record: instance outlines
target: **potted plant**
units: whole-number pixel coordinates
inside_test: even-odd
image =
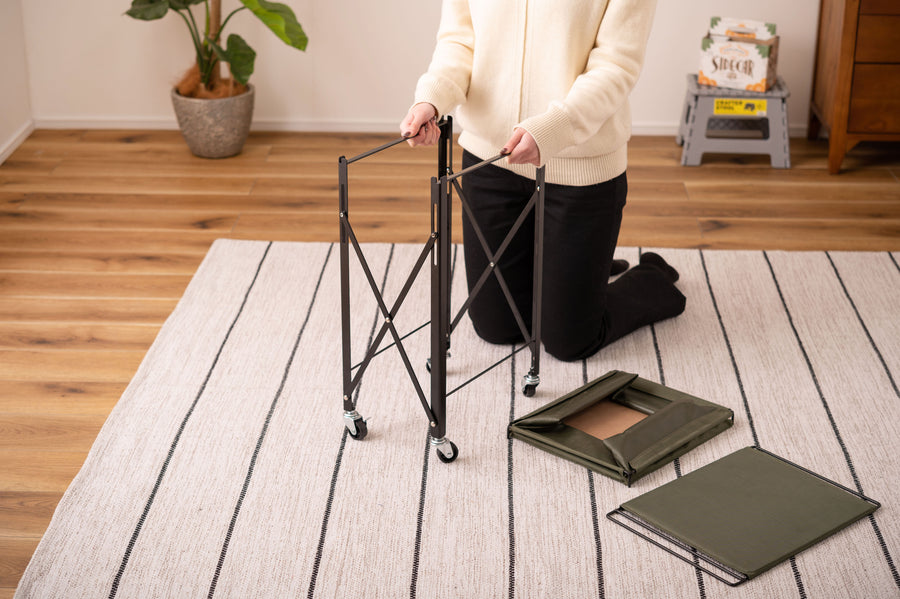
[[[252,115],[255,89],[248,82],[254,68],[256,53],[238,34],[229,34],[225,44],[221,43],[224,29],[235,15],[248,9],[286,44],[302,51],[306,49],[308,38],[291,9],[283,4],[261,0],[240,0],[241,5],[222,18],[221,0],[134,0],[126,14],[134,18],[148,21],[160,19],[172,11],[184,21],[189,31],[196,54],[195,64],[187,71],[171,92],[173,105],[180,128],[191,151],[197,156],[215,158],[231,156],[240,152],[248,134]],[[230,77],[221,77],[221,63],[228,65]],[[192,7],[202,5],[196,12],[202,12],[199,21]]]

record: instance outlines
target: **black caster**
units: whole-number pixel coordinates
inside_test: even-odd
[[[344,416],[345,424],[348,433],[354,440],[361,440],[365,438],[368,432],[368,430],[366,422],[359,413],[354,410],[353,411],[345,412]]]
[[[432,443],[435,447],[438,459],[444,463],[451,463],[458,457],[459,453],[457,446],[452,441],[446,440],[442,440],[436,443],[433,439]]]
[[[523,377],[523,387],[522,391],[525,396],[529,397],[533,397],[540,381],[539,377],[533,370]]]
[[[356,432],[348,428],[348,432],[351,437],[356,440],[361,440],[365,438],[368,432],[367,425],[365,421],[361,419],[355,422]]]

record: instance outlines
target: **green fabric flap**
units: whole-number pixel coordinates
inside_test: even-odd
[[[540,444],[542,449],[549,450],[556,455],[575,458],[598,467],[618,471],[625,477],[628,471],[622,467],[608,450],[603,441],[571,427],[561,425],[553,430],[535,431],[525,428],[517,428],[511,429],[511,436],[536,445]]]
[[[874,511],[879,506],[753,446],[738,451],[623,504],[622,508],[711,558],[752,578]]]
[[[630,427],[623,432],[604,440],[604,443],[620,464],[629,466],[633,469],[639,470],[633,462],[637,456],[644,455],[644,464],[658,459],[659,454],[669,453],[684,443],[684,439],[675,441],[675,446],[672,448],[668,438],[679,431],[688,436],[695,431],[690,425],[695,419],[712,411],[710,407],[679,401],[670,404]]]
[[[654,442],[650,437],[642,450],[630,458],[629,463],[634,470],[641,471],[660,460],[672,461],[673,454],[680,455],[679,449],[690,444],[691,440],[700,437],[706,439],[705,433],[714,429],[720,431],[731,426],[733,419],[732,411],[723,407],[704,406],[690,403],[676,402],[671,405],[672,418],[665,418],[672,422],[667,425],[661,426],[657,429],[659,435]],[[653,418],[666,417],[668,410],[664,410],[647,418],[644,422]],[[680,421],[680,426],[675,426]]]
[[[562,420],[614,394],[634,381],[638,375],[619,371],[611,371],[605,375],[558,399],[528,414],[513,421],[512,425],[533,430],[547,430],[562,425]]]
[[[524,429],[512,429],[510,433],[510,437],[521,440],[542,450],[580,465],[620,482],[627,482],[630,474],[622,471],[617,465],[612,457],[604,447],[600,448],[606,453],[606,458],[601,454],[586,456],[578,452],[574,452],[568,447],[562,446],[557,442],[549,441],[547,436],[533,433]]]

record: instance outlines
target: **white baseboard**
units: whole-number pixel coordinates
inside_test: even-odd
[[[250,130],[259,131],[312,132],[394,132],[399,130],[399,121],[353,120],[291,120],[254,118]],[[69,117],[35,118],[35,128],[42,129],[122,129],[173,130],[179,128],[174,115],[170,117],[142,118],[85,118]]]
[[[33,132],[35,128],[34,122],[29,120],[15,133],[7,140],[0,142],[0,164],[3,164],[6,160],[25,140]]]
[[[125,129],[164,130],[178,128],[177,122],[173,114],[171,118],[165,117],[137,118],[73,117],[55,117],[47,118],[35,117],[35,129]]]

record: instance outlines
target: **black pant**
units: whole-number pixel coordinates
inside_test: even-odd
[[[608,280],[627,195],[627,181],[624,173],[610,181],[583,187],[549,184],[545,185],[542,339],[546,352],[560,360],[571,361],[588,357],[607,345],[642,326],[680,314],[685,308],[685,298],[664,273],[654,266],[639,264],[610,284]],[[492,164],[463,176],[462,184],[465,197],[492,252],[497,250],[534,192],[535,182]],[[531,327],[534,224],[533,211],[499,260],[498,265],[527,327]],[[523,341],[521,331],[494,276],[490,276],[470,305],[469,315],[477,334],[490,343],[505,344]],[[470,293],[489,262],[464,209],[463,214],[464,251],[468,286]],[[464,152],[462,167],[466,168],[481,161],[469,152]]]

